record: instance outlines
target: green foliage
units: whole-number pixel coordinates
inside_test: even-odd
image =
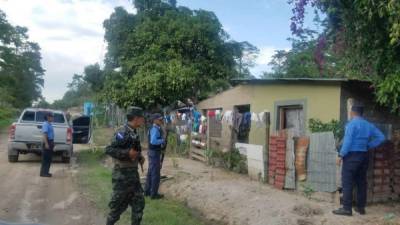
[[[64,95],[62,99],[54,101],[52,105],[53,108],[58,109],[63,109],[63,110],[67,109],[71,107],[81,106],[86,101],[93,100],[91,101],[95,100],[95,92],[91,90],[91,85],[87,82],[84,79],[84,75],[82,75],[74,74],[72,81],[72,82],[68,84],[69,89],[67,91]]]
[[[383,105],[391,108],[393,111],[400,112],[399,108],[400,100],[400,90],[392,85],[398,82],[400,71],[400,1],[396,0],[364,0],[352,1],[348,0],[344,1],[340,0],[313,0],[309,1],[301,0],[292,0],[291,2],[294,6],[295,30],[300,31],[304,30],[295,26],[297,25],[302,26],[304,19],[304,10],[306,5],[311,2],[314,7],[323,12],[326,16],[322,24],[324,27],[323,35],[326,39],[326,44],[331,51],[326,52],[336,56],[336,66],[339,73],[344,75],[349,78],[363,79],[375,82],[377,101]]]
[[[217,165],[217,162],[221,160],[224,168],[237,173],[241,173],[245,174],[248,172],[247,169],[247,161],[246,157],[241,155],[238,149],[235,148],[230,151],[226,152],[218,151],[220,150],[210,149],[206,150],[206,156],[209,164],[213,165]]]
[[[175,156],[178,147],[177,140],[177,135],[174,133],[169,133],[167,139],[168,145],[167,143],[166,153],[169,154],[174,154]]]
[[[384,105],[391,106],[392,112],[400,112],[399,110],[400,106],[400,70],[395,74],[391,74],[386,77],[381,81],[380,80],[377,84],[377,101]]]
[[[334,120],[329,121],[331,122],[325,123],[318,119],[310,119],[308,124],[309,128],[309,130],[313,133],[321,132],[325,132],[332,131],[334,134],[335,138],[341,139],[342,138],[344,134],[344,130],[342,125],[339,121],[335,120]]]
[[[306,184],[301,184],[303,194],[309,199],[311,199],[312,195],[316,192],[315,191],[310,185]]]
[[[265,73],[263,77],[288,78],[322,78],[343,77],[342,71],[343,63],[341,59],[337,56],[329,43],[325,43],[325,39],[319,36],[316,31],[307,30],[298,38],[289,38],[292,42],[292,48],[289,50],[277,50],[273,56],[269,64],[272,70],[272,73]]]
[[[0,128],[2,128],[10,126],[11,124],[17,116],[18,111],[15,109],[11,107],[4,107],[0,106]]]
[[[28,35],[28,29],[20,26],[13,26],[7,21],[5,13],[0,10],[0,104],[4,104],[7,103],[17,108],[20,108],[30,106],[32,102],[41,96],[41,89],[44,83],[43,77],[44,73],[44,70],[41,65],[41,59],[40,48],[38,44],[30,41]]]
[[[205,97],[219,89],[223,89],[229,86],[228,80],[233,77],[249,75],[247,69],[252,63],[243,59],[248,55],[253,55],[257,53],[256,48],[247,43],[239,43],[228,40],[228,36],[223,29],[221,24],[214,13],[203,10],[193,10],[183,7],[176,8],[176,1],[167,2],[159,0],[136,0],[135,5],[138,10],[138,14],[130,14],[122,8],[116,8],[114,13],[104,23],[105,31],[105,39],[108,43],[108,51],[106,57],[105,80],[105,86],[103,94],[103,100],[115,102],[120,106],[125,107],[133,104],[149,108],[159,105],[168,105],[180,99],[190,98],[197,100]]]
[[[101,69],[99,64],[97,63],[95,64],[86,66],[84,69],[84,73],[83,80],[89,84],[90,88],[93,92],[98,92],[102,90],[104,83],[104,71],[102,70]]]
[[[102,163],[105,157],[104,150],[98,151],[90,151],[86,150],[78,152],[78,161],[81,167],[79,171],[78,178],[79,185],[88,196],[89,199],[95,203],[96,209],[105,216],[108,211],[108,204],[111,194],[112,189],[111,180],[111,170],[103,166]],[[192,213],[190,209],[186,208],[183,203],[168,199],[165,199],[161,201],[151,201],[150,199],[146,199],[146,204],[144,212],[144,217],[142,223],[144,225],[168,225],[172,224],[179,225],[199,225],[204,224],[201,220],[196,218]],[[122,216],[119,224],[130,224],[130,210],[128,209]]]

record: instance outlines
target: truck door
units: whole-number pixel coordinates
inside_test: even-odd
[[[73,143],[76,144],[85,144],[89,142],[91,135],[91,131],[90,124],[91,118],[88,116],[82,116],[77,118],[72,121],[73,131]]]

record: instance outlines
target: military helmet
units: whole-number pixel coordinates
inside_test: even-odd
[[[142,108],[133,106],[131,107],[129,107],[127,111],[127,116],[140,117],[144,117],[144,113]]]

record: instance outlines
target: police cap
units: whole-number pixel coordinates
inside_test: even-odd
[[[163,116],[159,113],[156,113],[151,116],[151,121],[158,120],[163,120]]]

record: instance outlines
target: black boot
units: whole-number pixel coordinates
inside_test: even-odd
[[[340,208],[331,212],[334,214],[337,215],[349,216],[352,216],[352,212],[351,210],[347,210],[343,208]]]
[[[108,218],[107,219],[106,225],[113,225],[117,222]]]
[[[157,195],[151,196],[152,201],[153,200],[160,199],[164,198],[164,195],[160,194],[155,194]]]
[[[366,213],[365,208],[356,208],[353,210],[361,215],[365,215]]]

